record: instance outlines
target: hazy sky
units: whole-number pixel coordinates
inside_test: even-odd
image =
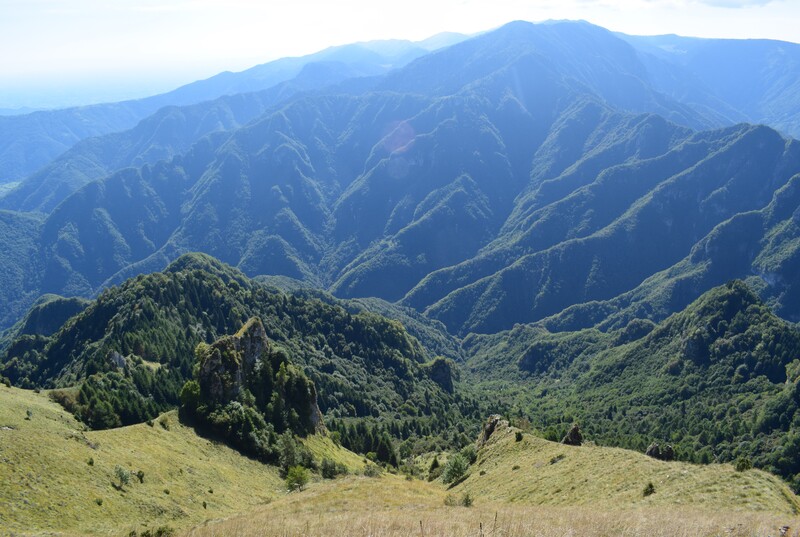
[[[22,93],[34,101],[36,94],[87,87],[87,83],[130,93],[162,90],[224,70],[239,70],[283,56],[306,54],[333,45],[374,39],[397,38],[420,40],[442,31],[472,33],[493,28],[511,20],[583,19],[618,32],[646,35],[669,33],[706,37],[769,38],[800,42],[800,0],[492,0],[292,0],[0,0],[0,107],[8,106],[8,95]]]

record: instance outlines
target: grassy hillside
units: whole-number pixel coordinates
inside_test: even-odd
[[[497,431],[471,470],[472,475],[450,492],[441,485],[387,474],[375,479],[352,475],[363,470],[363,459],[337,446],[328,438],[313,436],[304,441],[318,461],[326,457],[347,466],[352,477],[313,482],[304,492],[286,494],[277,470],[244,457],[221,445],[202,438],[179,424],[173,412],[155,420],[152,427],[145,424],[105,431],[88,432],[44,394],[0,386],[0,513],[1,535],[57,532],[67,535],[125,535],[165,526],[194,535],[406,535],[420,531],[421,520],[425,535],[467,535],[494,524],[505,535],[528,535],[535,528],[543,535],[556,535],[572,529],[587,535],[614,535],[622,531],[656,535],[708,535],[732,527],[742,534],[765,534],[785,524],[800,525],[791,515],[798,505],[795,497],[779,479],[759,471],[736,472],[728,465],[699,466],[660,462],[625,450],[594,447],[573,448],[527,436],[517,443],[511,431]],[[466,491],[476,498],[472,509],[444,505],[448,494],[459,497]],[[115,466],[132,470],[131,482],[119,489]],[[656,493],[644,499],[641,492],[646,482],[654,482]],[[560,453],[566,456],[554,465],[548,462]],[[142,484],[134,474],[140,469],[145,472]]]
[[[570,447],[526,436],[518,443],[512,430],[497,431],[472,468],[472,476],[449,492],[442,485],[385,474],[379,478],[353,477],[316,484],[301,493],[287,495],[255,510],[226,519],[207,522],[185,533],[192,537],[225,535],[250,536],[391,536],[424,535],[455,536],[480,535],[527,536],[585,535],[589,536],[634,535],[664,536],[725,535],[777,535],[782,526],[798,527],[797,499],[779,479],[759,471],[738,473],[726,465],[700,467],[683,463],[664,463],[625,450],[594,447]],[[472,507],[453,506],[451,499],[461,497],[466,491],[475,499]],[[643,499],[643,486],[652,480],[657,492]],[[549,459],[558,454],[567,455],[557,463],[549,464]]]
[[[569,446],[525,434],[517,441],[515,428],[503,427],[494,433],[485,447],[480,450],[467,478],[451,490],[456,494],[468,493],[476,498],[530,505],[558,505],[569,506],[590,505],[605,509],[644,507],[690,506],[698,510],[768,511],[796,515],[800,510],[798,499],[778,477],[758,470],[738,472],[729,464],[696,465],[680,462],[664,462],[633,451],[589,445]],[[646,496],[642,493],[649,482],[654,485],[655,493]]]
[[[179,529],[236,513],[273,500],[285,493],[285,486],[276,469],[242,456],[233,449],[197,436],[193,429],[180,425],[174,412],[165,414],[150,426],[143,424],[105,431],[84,431],[82,425],[45,395],[0,385],[0,514],[0,535],[35,533],[57,531],[72,535],[126,535],[132,530],[143,531],[163,526]],[[310,438],[307,443],[317,459],[328,457],[357,472],[362,466],[361,459],[323,438]],[[119,489],[115,469],[117,465],[132,472],[130,483]],[[144,472],[143,483],[135,475],[140,469]]]

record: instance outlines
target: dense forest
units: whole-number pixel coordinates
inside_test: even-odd
[[[251,317],[259,317],[275,349],[268,361],[276,376],[285,361],[286,376],[298,366],[316,387],[319,407],[327,420],[366,422],[372,430],[378,421],[404,441],[412,437],[427,446],[427,437],[440,438],[439,445],[467,441],[464,430],[475,431],[481,416],[475,399],[453,392],[454,365],[449,359],[429,357],[416,338],[409,336],[401,324],[365,310],[355,314],[342,307],[313,298],[303,298],[251,281],[240,272],[201,254],[183,256],[164,272],[137,277],[104,292],[50,336],[26,332],[23,326],[7,349],[0,374],[19,386],[30,388],[58,388],[53,396],[93,428],[106,428],[141,422],[155,417],[159,412],[178,406],[183,383],[192,380],[196,362],[205,360],[203,348],[213,349],[219,337],[236,334]],[[274,426],[277,433],[304,428],[278,421]]]

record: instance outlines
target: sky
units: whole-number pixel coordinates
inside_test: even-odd
[[[281,57],[305,55],[333,45],[388,38],[421,40],[443,31],[471,34],[487,30],[513,20],[582,19],[615,31],[638,35],[676,34],[695,37],[770,38],[800,43],[800,0],[330,0],[0,0],[0,108],[59,106],[137,97],[164,91],[226,70],[237,71]]]

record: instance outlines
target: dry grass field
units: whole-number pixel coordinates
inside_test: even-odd
[[[555,537],[646,536],[650,537],[749,536],[780,536],[782,526],[790,525],[787,535],[800,535],[800,519],[794,516],[773,513],[701,509],[690,507],[639,507],[599,508],[592,506],[533,506],[493,501],[476,498],[473,507],[445,506],[446,491],[439,487],[418,481],[409,482],[400,477],[385,475],[379,478],[350,477],[331,482],[315,484],[305,491],[292,494],[242,515],[206,523],[187,532],[184,537],[393,537],[418,536],[477,537],[481,536],[526,537]]]
[[[713,512],[725,510],[777,512],[791,514],[800,512],[798,499],[780,478],[757,469],[739,473],[729,464],[694,465],[681,462],[665,462],[628,450],[587,445],[576,447],[548,441],[526,434],[517,442],[514,429],[495,431],[486,447],[480,451],[467,479],[452,490],[459,494],[466,493],[489,500],[536,505],[593,506],[597,508],[688,506]],[[656,491],[646,497],[642,492],[650,482]]]
[[[786,534],[800,536],[797,498],[775,477],[759,471],[736,472],[728,465],[695,466],[682,463],[666,463],[624,450],[587,446],[572,448],[526,435],[518,443],[512,430],[497,431],[470,470],[470,475],[455,488],[386,473],[376,478],[362,477],[363,459],[318,436],[305,440],[318,461],[325,457],[347,465],[351,475],[331,481],[316,478],[304,491],[288,494],[276,470],[245,457],[182,426],[171,412],[153,422],[109,431],[88,431],[44,394],[0,386],[0,535],[93,535],[126,536],[166,526],[187,537],[258,536],[564,536],[638,535],[657,536],[779,536],[782,526],[790,526]],[[130,483],[119,487],[116,466],[132,472]],[[458,505],[466,493],[475,501],[471,508]],[[642,488],[651,481],[656,493],[644,497]]]

